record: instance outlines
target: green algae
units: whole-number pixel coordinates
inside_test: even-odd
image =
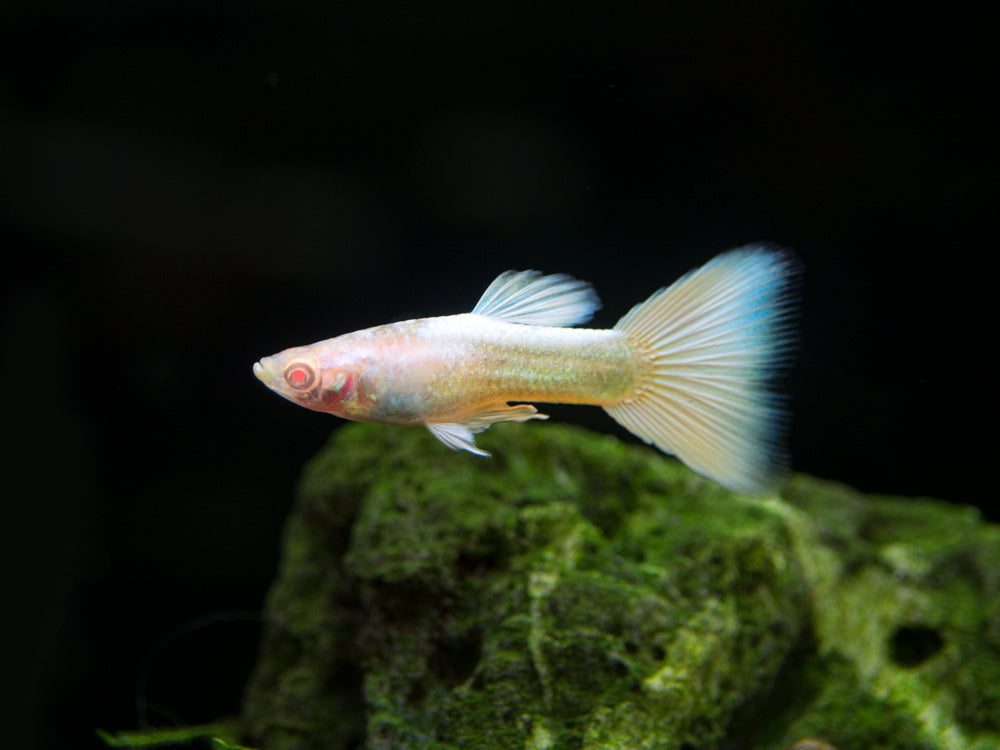
[[[446,451],[423,431],[349,424],[307,465],[299,485],[297,506],[285,530],[283,563],[267,605],[268,630],[243,709],[247,744],[271,749],[404,748],[631,748],[784,748],[805,737],[821,737],[841,750],[852,748],[986,748],[1000,745],[1000,530],[981,522],[974,511],[931,501],[862,496],[840,485],[797,475],[779,497],[751,498],[733,495],[650,449],[558,425],[500,425],[487,435],[494,460]]]
[[[488,436],[495,460],[448,452],[421,431],[353,425],[342,428],[302,473],[296,509],[286,525],[281,571],[269,597],[265,640],[239,723],[100,736],[111,746],[168,746],[203,738],[221,747],[292,748],[653,748],[779,750],[810,736],[838,748],[983,749],[1000,747],[1000,530],[981,521],[974,510],[937,502],[861,495],[844,486],[796,475],[776,497],[749,498],[732,495],[654,451],[560,426],[498,426]]]
[[[180,727],[160,728],[141,731],[111,733],[100,729],[95,730],[98,737],[109,747],[143,748],[189,746],[195,744],[212,747],[216,750],[253,750],[240,745],[232,744],[232,738],[241,731],[236,721],[225,723]]]

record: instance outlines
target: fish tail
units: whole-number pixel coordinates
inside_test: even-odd
[[[632,394],[606,410],[617,422],[642,439],[679,458],[693,470],[736,492],[760,493],[773,487],[786,467],[782,444],[788,417],[783,398],[775,391],[775,379],[789,363],[796,341],[794,325],[797,309],[796,280],[798,265],[788,252],[753,244],[724,253],[638,304],[614,328],[627,336],[640,362],[640,380]]]

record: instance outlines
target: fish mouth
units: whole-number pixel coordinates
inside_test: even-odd
[[[265,382],[265,370],[263,366],[260,361],[254,363],[252,369],[254,374],[261,382]]]

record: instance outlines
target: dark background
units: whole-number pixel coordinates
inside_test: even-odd
[[[934,496],[1000,516],[987,481],[986,410],[995,399],[988,353],[996,339],[994,248],[984,220],[996,197],[994,38],[969,4],[714,2],[612,6],[451,3],[277,3],[8,0],[0,6],[0,232],[4,261],[2,310],[5,460],[11,464],[6,547],[12,551],[6,612],[20,633],[6,644],[27,669],[11,678],[32,747],[95,747],[92,728],[134,729],[138,694],[153,724],[205,721],[234,711],[259,637],[256,616],[277,560],[279,534],[299,468],[339,423],[276,398],[251,377],[252,361],[281,349],[391,320],[468,311],[496,272],[535,267],[594,281],[605,305],[594,324],[607,328],[633,304],[723,249],[762,239],[795,249],[805,266],[802,351],[789,383],[795,414],[790,445],[795,468],[874,492]],[[625,436],[598,409],[556,407],[555,417]]]

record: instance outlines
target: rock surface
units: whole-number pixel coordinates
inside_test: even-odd
[[[422,430],[345,424],[305,469],[284,538],[283,562],[267,604],[268,631],[244,702],[245,744],[270,750],[409,749],[783,749],[805,738],[820,738],[839,750],[1000,748],[1000,528],[983,523],[974,510],[931,501],[865,496],[835,483],[794,475],[777,497],[751,498],[732,494],[653,450],[558,424],[496,426],[480,439],[494,459],[449,452]]]

